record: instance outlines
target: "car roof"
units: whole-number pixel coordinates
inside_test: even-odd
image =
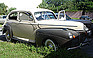
[[[14,10],[11,12],[18,11],[30,11],[31,13],[43,11],[47,11],[54,12],[52,11],[47,9],[35,8],[33,9],[27,9],[19,10],[21,9]]]

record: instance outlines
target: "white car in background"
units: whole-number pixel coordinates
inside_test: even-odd
[[[5,22],[7,15],[0,15],[0,24],[3,24]]]

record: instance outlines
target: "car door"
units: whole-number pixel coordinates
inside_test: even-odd
[[[19,30],[20,34],[19,37],[27,39],[29,39],[29,41],[34,42],[35,40],[34,27],[31,23],[34,23],[32,14],[27,12],[19,12],[19,19],[20,21],[18,25],[19,27],[20,32]]]
[[[58,18],[56,19],[61,20],[66,20],[66,17],[65,10],[62,10],[58,12]]]
[[[13,32],[14,37],[15,36],[19,36],[19,32],[18,23],[19,23],[18,18],[18,12],[16,11],[14,12],[13,12],[8,15],[8,19],[7,24],[8,25],[10,26]]]

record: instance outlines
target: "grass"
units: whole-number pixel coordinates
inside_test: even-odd
[[[34,51],[30,51],[31,47],[28,46],[24,44],[19,43],[21,44],[17,43],[17,44],[5,42],[0,42],[0,58],[42,58],[43,56],[37,53],[33,50]]]
[[[73,19],[80,19],[78,18],[70,18]]]
[[[88,56],[87,56],[78,49],[76,50],[72,50],[68,51],[64,48],[65,49],[60,49],[57,51],[55,51],[51,50],[51,51],[46,47],[35,47],[32,45],[30,45],[22,43],[18,43],[4,42],[0,42],[0,58],[88,58]]]
[[[92,22],[93,24],[93,19]]]
[[[0,24],[0,27],[2,27],[2,24]]]

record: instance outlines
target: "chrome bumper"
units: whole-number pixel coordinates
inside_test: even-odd
[[[67,50],[71,50],[80,48],[84,46],[89,45],[89,43],[91,40],[92,39],[88,39],[86,38],[84,42],[79,44],[79,45],[74,47],[68,48],[67,49]]]

